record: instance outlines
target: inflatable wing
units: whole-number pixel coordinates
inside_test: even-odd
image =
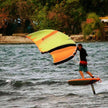
[[[31,39],[36,45],[42,54],[43,53],[50,53],[52,55],[53,59],[53,63],[55,64],[59,64],[64,62],[72,58],[73,58],[76,53],[76,45],[74,41],[69,38],[69,36],[61,32],[54,30],[49,30],[45,29],[47,30],[42,30],[32,33],[27,36],[27,38]]]

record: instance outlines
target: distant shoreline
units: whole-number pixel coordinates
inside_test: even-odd
[[[0,44],[32,44],[33,42],[29,39],[24,36],[0,36]]]
[[[23,34],[24,35],[20,35],[6,36],[0,36],[0,44],[33,44],[33,42],[29,39]],[[83,35],[71,35],[70,37],[73,41],[78,42],[95,42],[95,40],[88,41],[84,41]]]
[[[26,38],[27,37],[23,34],[24,35],[20,34],[22,35],[18,35],[6,36],[0,36],[0,44],[32,44],[33,43],[30,39]],[[76,42],[83,42],[84,41],[83,36],[84,35],[71,35],[70,38]]]

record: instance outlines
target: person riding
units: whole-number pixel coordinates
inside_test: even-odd
[[[84,78],[84,76],[83,72],[85,72],[91,76],[93,78],[95,77],[91,74],[92,73],[88,71],[87,65],[87,61],[86,56],[88,56],[88,55],[85,49],[84,49],[82,44],[78,44],[77,49],[80,53],[80,59],[79,68],[79,72],[82,78]]]

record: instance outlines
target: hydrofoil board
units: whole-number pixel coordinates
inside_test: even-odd
[[[71,85],[87,85],[92,84],[100,80],[100,78],[85,78],[83,79],[73,79],[68,81],[68,84]]]

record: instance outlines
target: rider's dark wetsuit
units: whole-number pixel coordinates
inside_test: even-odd
[[[87,72],[88,71],[87,66],[87,61],[86,56],[88,56],[88,55],[85,49],[83,48],[81,48],[81,50],[78,49],[80,53],[80,58],[79,71],[82,71]]]

